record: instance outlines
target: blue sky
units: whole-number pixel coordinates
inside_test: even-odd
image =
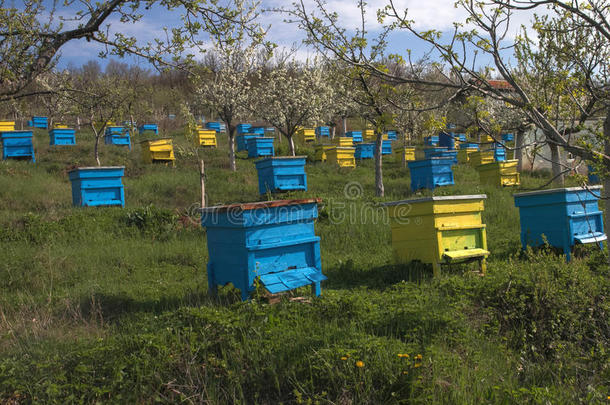
[[[466,17],[465,12],[453,6],[453,0],[396,0],[395,4],[408,9],[410,18],[414,20],[417,28],[421,30],[437,29],[446,32],[451,31],[454,21],[463,22]],[[120,31],[127,35],[135,36],[143,43],[163,35],[163,27],[171,27],[180,25],[180,11],[170,12],[158,5],[144,12],[142,20],[136,23],[121,23],[116,16],[108,20],[110,33]],[[300,44],[305,35],[294,25],[283,22],[285,16],[269,12],[262,15],[261,24],[271,25],[268,38],[282,47],[290,47],[295,44],[300,46],[296,56],[302,60],[313,54],[311,50]],[[97,59],[101,46],[84,40],[69,43],[62,48],[59,67],[65,67],[69,65],[79,66],[91,59]],[[356,0],[327,0],[329,9],[337,12],[346,27],[350,28],[359,22],[360,18]],[[415,56],[423,54],[428,48],[420,42],[414,40],[403,33],[396,33],[391,38],[389,51],[404,54],[406,49],[411,49]],[[385,5],[385,1],[369,1],[367,25],[373,33],[380,28],[376,18],[376,10]],[[531,18],[531,13],[516,16],[508,34],[514,37],[520,24],[526,24]],[[291,1],[263,0],[261,8],[288,7]],[[147,62],[137,58],[125,58],[125,62],[147,67]],[[74,13],[76,5],[60,10],[64,15]],[[310,0],[305,3],[314,8]],[[99,62],[105,64],[104,59]]]

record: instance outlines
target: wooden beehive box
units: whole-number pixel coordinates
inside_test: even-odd
[[[306,192],[307,188],[307,179],[305,171],[305,156],[298,156],[294,157],[271,157],[262,159],[254,162],[258,173],[259,192],[262,196],[269,191],[273,193],[277,192],[301,190]]]
[[[316,161],[320,161],[325,162],[327,158],[326,156],[326,152],[330,149],[335,147],[334,145],[330,145],[316,144],[318,145],[314,145],[314,160]]]
[[[416,260],[426,263],[432,264],[435,276],[440,275],[441,265],[475,260],[479,262],[481,271],[485,273],[485,259],[489,252],[487,248],[485,223],[483,224],[481,215],[484,209],[484,203],[485,195],[463,195],[458,196],[430,197],[387,203],[392,235],[392,246],[396,261],[400,263],[406,263]]]
[[[68,128],[65,126],[61,126],[55,125],[54,128],[49,131],[50,143],[51,146],[56,145],[76,145],[75,136],[75,130],[72,128]]]
[[[493,163],[495,160],[495,154],[494,150],[484,150],[482,151],[474,151],[469,154],[469,164],[475,167],[478,166],[489,163]]]
[[[240,290],[242,299],[246,300],[255,289],[257,282],[271,293],[278,293],[309,285],[317,297],[321,292],[320,283],[327,278],[322,274],[320,251],[320,238],[314,234],[314,221],[318,214],[317,205],[320,200],[314,199],[305,200],[284,200],[219,206],[201,209],[201,224],[206,228],[209,257],[207,268],[209,290],[212,294],[216,294],[217,286],[231,283]]]
[[[343,147],[337,146],[326,151],[327,161],[328,163],[336,165],[340,167],[351,168],[356,168],[355,159],[355,147]]]
[[[365,143],[359,143],[355,144],[355,158],[360,160],[361,159],[370,159],[374,158],[375,150],[375,146],[376,146],[374,142],[369,142]]]
[[[160,138],[162,139],[146,140],[141,142],[142,158],[144,162],[148,163],[161,162],[174,164],[175,158],[172,139],[170,138]]]
[[[315,129],[311,128],[300,128],[296,131],[299,138],[300,138],[302,142],[315,142],[316,138]]]
[[[411,180],[411,190],[414,192],[422,188],[433,189],[439,186],[454,185],[454,178],[451,166],[453,163],[452,159],[437,157],[433,158],[408,162]]]
[[[15,122],[13,121],[0,121],[0,132],[14,131],[15,129]]]
[[[206,129],[199,127],[197,128],[196,141],[197,145],[201,146],[210,147],[216,147],[217,145],[216,130]]]
[[[4,132],[0,132],[0,139],[2,143],[3,156],[3,160],[11,158],[17,159],[24,158],[30,159],[35,163],[35,155],[33,143],[33,135],[32,131],[6,131]]]
[[[156,124],[144,124],[140,126],[139,125],[138,130],[139,134],[141,135],[147,132],[152,132],[157,135],[158,135],[159,131],[158,130],[158,125]]]
[[[106,128],[104,138],[105,144],[109,145],[109,144],[121,146],[128,146],[129,150],[131,150],[131,144],[130,133],[128,129],[124,127],[120,126],[108,126]]]
[[[114,167],[84,167],[73,169],[68,173],[72,186],[72,193],[73,205],[78,206],[125,206],[124,188],[122,182],[122,178],[124,174],[124,167],[120,166]]]
[[[520,185],[520,176],[517,170],[517,160],[508,160],[510,161],[488,163],[483,165],[477,166],[476,168],[479,174],[481,183],[499,186],[515,186]]]
[[[401,159],[404,157],[405,161],[414,161],[416,160],[415,153],[415,147],[404,147],[396,149],[396,153],[399,155]]]
[[[580,187],[562,188],[514,194],[515,206],[519,208],[521,231],[521,242],[524,250],[527,246],[539,246],[547,242],[552,246],[563,249],[567,261],[570,260],[572,247],[576,244],[598,243],[603,248],[602,242],[608,240],[603,227],[603,214],[599,207],[598,202],[601,192],[602,186],[589,186],[588,189]]]
[[[363,140],[362,131],[347,131],[344,136],[352,139],[352,143],[356,143],[363,142]],[[341,146],[345,146],[343,145],[338,145]],[[348,145],[351,146],[353,145]]]
[[[257,136],[246,140],[246,148],[248,152],[248,157],[251,158],[270,156],[274,156],[274,137],[267,137]]]

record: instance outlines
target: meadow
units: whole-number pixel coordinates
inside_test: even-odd
[[[175,167],[142,164],[136,135],[133,150],[101,144],[101,165],[125,165],[126,208],[73,208],[67,171],[76,166],[94,166],[92,134],[78,131],[76,147],[49,147],[47,131],[35,130],[36,162],[0,161],[0,403],[155,403],[444,404],[525,404],[609,403],[610,399],[610,274],[604,253],[593,247],[580,248],[570,264],[549,247],[521,252],[518,212],[511,197],[516,189],[481,186],[475,169],[465,165],[455,166],[456,185],[418,193],[424,195],[486,194],[484,217],[490,254],[486,276],[476,273],[474,264],[444,267],[441,277],[433,278],[431,267],[423,264],[395,265],[392,256],[389,226],[379,202],[411,198],[409,174],[395,155],[384,158],[385,198],[374,198],[374,162],[360,162],[355,170],[344,170],[322,163],[307,162],[308,191],[283,194],[276,198],[317,197],[323,199],[315,233],[320,236],[323,272],[328,278],[318,299],[306,287],[271,302],[262,289],[245,303],[231,286],[220,289],[217,297],[208,296],[205,266],[208,258],[205,230],[201,228],[197,209],[200,196],[198,158],[205,159],[208,205],[260,201],[255,165],[240,152],[235,173],[229,171],[226,135],[219,136],[219,148],[194,150],[180,132],[173,133],[177,159]],[[550,181],[548,173],[522,174],[522,189],[535,189]],[[348,183],[362,188],[361,196],[345,195]],[[287,155],[286,140],[276,143],[276,155]],[[313,157],[313,149],[299,144],[297,154]],[[344,221],[335,220],[337,208],[346,212]]]

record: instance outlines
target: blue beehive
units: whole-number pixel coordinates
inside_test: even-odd
[[[348,137],[352,138],[353,142],[356,143],[361,142],[363,141],[362,132],[363,131],[347,131],[345,134],[346,137]]]
[[[39,116],[33,116],[31,121],[30,122],[32,127],[44,129],[48,129],[48,119],[47,117]]]
[[[72,193],[73,205],[78,206],[125,206],[124,189],[122,182],[122,178],[124,174],[124,167],[120,166],[114,167],[85,167],[73,169],[69,173],[69,178],[72,184]]]
[[[356,159],[372,159],[374,156],[375,149],[375,145],[374,141],[369,143],[361,143],[355,144],[355,153],[354,155]]]
[[[462,149],[479,149],[479,145],[475,143],[460,143],[459,148]]]
[[[57,145],[76,145],[75,136],[75,130],[72,128],[54,128],[49,131],[50,141],[50,146]]]
[[[330,128],[327,126],[319,126],[315,128],[315,133],[317,137],[330,137]]]
[[[455,148],[455,143],[457,136],[457,135],[451,132],[440,132],[438,137],[439,139],[439,146],[448,148],[450,150],[454,150]]]
[[[140,135],[148,131],[153,132],[158,135],[158,128],[157,124],[144,124],[138,127],[138,131]]]
[[[246,146],[248,153],[248,157],[253,158],[257,157],[270,156],[274,156],[274,137],[267,137],[255,136],[246,140]]]
[[[600,183],[600,179],[598,175],[596,174],[595,170],[591,165],[587,165],[588,171],[588,183],[591,184],[596,184]]]
[[[408,166],[410,171],[411,181],[411,189],[413,192],[419,189],[424,188],[433,189],[438,186],[454,185],[454,178],[451,166],[452,166],[452,159],[436,157],[428,159],[408,162]]]
[[[3,160],[10,158],[29,158],[35,163],[35,156],[33,144],[33,136],[32,131],[8,131],[6,132],[0,132],[0,138],[2,142],[3,156]]]
[[[295,157],[271,157],[262,159],[254,162],[258,173],[259,193],[262,195],[268,191],[273,192],[277,192],[297,190],[307,191],[307,179],[305,171],[305,166],[306,158],[302,156]]]
[[[238,124],[236,128],[237,128],[237,133],[240,134],[245,134],[249,133],[249,131],[252,125],[250,124]]]
[[[258,127],[252,127],[250,128],[248,133],[251,134],[255,134],[260,136],[264,136],[265,131],[265,127],[260,127],[260,126]]]
[[[265,130],[266,131],[264,132],[275,133],[275,128],[273,127],[266,127]]]
[[[505,148],[497,145],[494,148],[494,157],[495,161],[501,162],[502,161],[506,161],[506,155]]]
[[[439,146],[439,138],[440,137],[432,135],[434,136],[429,136],[424,138],[424,144],[428,146]]]
[[[460,143],[467,142],[467,138],[465,134],[456,134]]]
[[[382,155],[387,155],[392,153],[392,144],[390,140],[382,140]]]
[[[221,130],[222,126],[220,122],[206,122],[205,124],[205,128],[216,131],[217,133],[221,132]]]
[[[446,147],[430,147],[424,149],[425,159],[428,159],[441,152],[447,151],[449,149]]]
[[[128,146],[129,150],[131,150],[131,143],[129,130],[123,127],[117,126],[110,126],[106,128],[104,138],[105,144],[109,144],[121,146]]]
[[[257,137],[260,135],[253,134],[249,134],[245,133],[247,134],[243,134],[236,136],[236,140],[237,152],[247,150],[247,140],[253,138]]]
[[[386,131],[386,132],[388,140],[395,141],[393,140],[397,140],[397,132],[393,130],[390,130]]]
[[[579,187],[554,189],[514,194],[515,204],[519,209],[521,229],[521,239],[523,250],[528,246],[538,246],[543,244],[545,239],[552,246],[563,249],[567,261],[570,261],[571,248],[577,243],[597,243],[602,247],[602,241],[607,239],[603,227],[603,215],[598,206],[598,199],[601,192],[601,186],[592,186],[587,189]]]
[[[317,199],[306,200],[286,200],[219,206],[202,209],[202,226],[207,228],[207,240],[209,259],[207,268],[209,292],[215,294],[218,285],[225,285],[231,283],[240,290],[242,299],[246,300],[256,286],[256,280],[271,293],[286,291],[311,284],[316,297],[321,294],[320,282],[327,278],[321,272],[320,239],[314,232],[314,221],[317,217]]]
[[[510,142],[514,140],[514,135],[511,133],[504,133],[506,134],[502,134],[502,140],[506,142]]]

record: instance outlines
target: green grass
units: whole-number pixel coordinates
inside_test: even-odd
[[[102,165],[125,165],[126,208],[73,209],[67,170],[94,164],[91,135],[77,133],[77,147],[49,148],[46,132],[36,131],[37,164],[10,160],[0,165],[0,401],[11,403],[117,402],[122,403],[375,403],[519,404],[524,403],[607,403],[610,384],[609,275],[604,256],[593,248],[583,249],[569,265],[553,251],[520,252],[518,213],[511,198],[514,190],[480,186],[476,172],[468,166],[455,167],[456,186],[435,189],[434,195],[487,193],[484,216],[490,252],[487,277],[479,277],[463,264],[432,279],[430,266],[415,263],[399,266],[392,262],[389,227],[377,203],[410,197],[408,172],[391,156],[384,161],[385,199],[374,198],[373,162],[367,161],[350,171],[310,162],[307,167],[309,191],[285,194],[285,198],[316,197],[324,199],[315,231],[321,238],[323,271],[328,277],[321,298],[310,297],[308,288],[291,294],[310,298],[303,303],[285,298],[271,306],[261,293],[243,304],[236,290],[222,287],[217,298],[208,296],[205,267],[207,255],[205,231],[199,226],[196,208],[200,193],[197,159],[206,161],[208,204],[260,201],[254,164],[240,153],[237,174],[228,170],[226,138],[221,136],[219,148],[194,151],[179,133],[173,134],[177,152],[176,167],[142,164],[137,143],[133,151],[101,145]],[[524,174],[523,188],[533,188],[544,184],[549,176]],[[357,181],[364,190],[360,199],[346,199],[343,187]],[[368,213],[339,223],[332,218],[351,211]],[[312,156],[313,150],[300,145],[297,153]],[[282,154],[287,150],[285,141],[277,146]]]

